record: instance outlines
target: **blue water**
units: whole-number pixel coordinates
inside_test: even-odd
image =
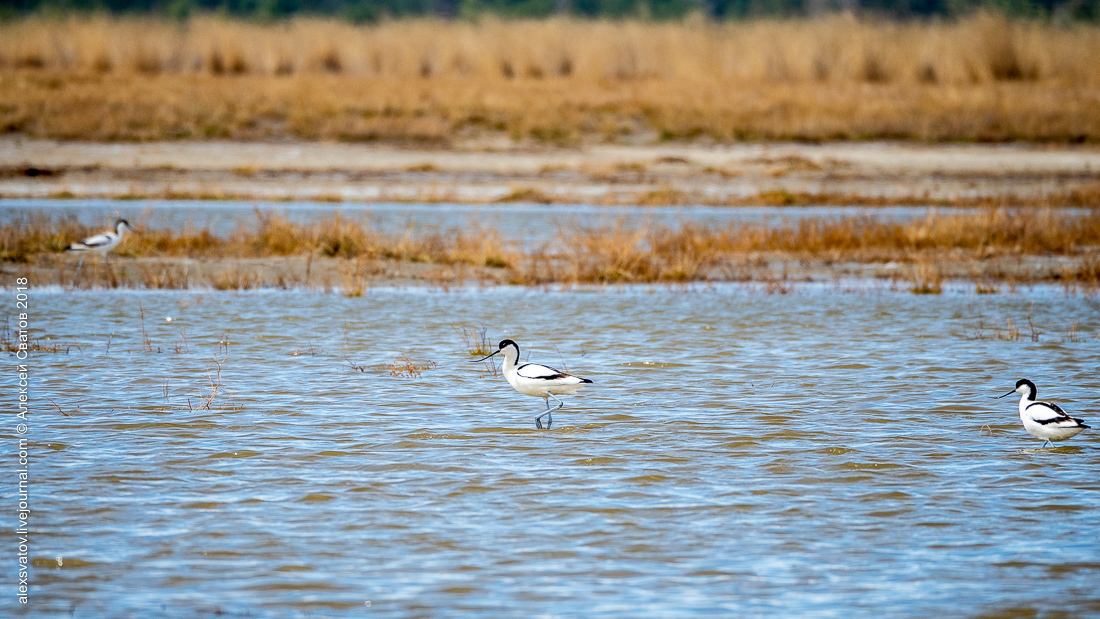
[[[31,323],[39,345],[59,350],[31,356],[32,528],[30,610],[15,603],[11,533],[0,613],[33,616],[320,616],[555,615],[678,616],[700,614],[800,616],[1085,615],[1100,613],[1100,447],[1095,429],[1045,451],[1020,426],[1014,399],[993,400],[1026,376],[1069,411],[1100,427],[1100,300],[1040,287],[1011,294],[920,296],[874,288],[844,294],[826,286],[796,286],[791,294],[768,295],[759,287],[730,285],[695,290],[639,287],[568,291],[372,289],[359,298],[302,291],[231,293],[38,290],[31,293]],[[596,382],[567,400],[549,431],[533,427],[543,401],[522,396],[476,363],[456,328],[484,324],[488,339],[515,338],[525,358],[569,369]],[[390,375],[401,354],[423,369],[419,377]],[[9,414],[2,439],[12,454],[15,419]],[[15,392],[10,368],[3,392]]]
[[[651,225],[678,226],[686,222],[707,227],[724,228],[734,223],[762,223],[775,224],[809,218],[865,216],[901,221],[924,216],[932,209],[921,207],[662,207],[508,204],[490,205],[436,204],[367,204],[351,203],[152,200],[130,201],[92,200],[5,199],[0,201],[0,221],[9,221],[36,212],[52,218],[73,217],[87,226],[109,228],[119,216],[145,229],[174,228],[208,228],[217,233],[231,233],[240,226],[253,226],[258,221],[257,213],[278,214],[300,224],[337,215],[368,224],[382,232],[402,232],[408,229],[433,232],[454,229],[496,229],[504,239],[532,242],[550,239],[562,227],[640,226]]]

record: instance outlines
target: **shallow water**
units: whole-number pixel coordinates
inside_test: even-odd
[[[358,298],[294,291],[245,293],[32,291],[32,322],[42,342],[64,350],[32,357],[32,606],[35,616],[338,616],[531,615],[683,615],[703,613],[846,616],[873,612],[889,616],[970,615],[989,611],[1100,613],[1100,451],[1094,430],[1046,451],[1020,427],[1014,399],[992,400],[1026,376],[1068,410],[1100,426],[1100,301],[1040,287],[1015,294],[917,296],[874,288],[844,294],[825,286],[802,286],[782,296],[745,285],[691,290],[640,287],[569,291],[375,289]],[[532,421],[543,402],[520,395],[473,363],[455,326],[489,324],[489,338],[512,337],[532,359],[568,369],[595,380],[555,414],[553,430],[537,431]],[[390,376],[387,367],[399,355],[439,365],[416,378]],[[213,369],[212,354],[223,358],[219,392],[205,411]],[[1023,326],[1021,341],[990,338],[1010,318]],[[1037,343],[1028,338],[1027,315],[1042,330]],[[0,609],[17,610],[10,586]],[[152,352],[143,352],[141,311]],[[974,339],[980,313],[984,339]]]
[[[658,207],[516,204],[418,204],[233,201],[143,200],[137,201],[23,199],[0,199],[0,221],[11,221],[31,213],[42,213],[52,218],[73,217],[85,225],[109,228],[117,217],[123,217],[143,228],[208,228],[217,233],[231,233],[241,225],[255,225],[258,213],[276,213],[296,223],[305,224],[337,214],[353,220],[366,222],[380,231],[392,233],[413,229],[420,232],[436,232],[454,229],[474,230],[480,228],[496,229],[503,238],[534,242],[552,238],[562,226],[598,227],[619,225],[626,227],[649,225],[679,226],[686,222],[699,226],[724,228],[733,223],[764,223],[773,225],[792,222],[805,218],[871,217],[901,221],[924,216],[932,209],[925,207],[765,207]],[[956,213],[967,209],[948,209]]]

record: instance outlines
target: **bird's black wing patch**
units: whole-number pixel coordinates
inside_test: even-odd
[[[1052,417],[1045,419],[1033,419],[1031,420],[1041,425],[1046,425],[1048,424],[1062,422],[1068,419],[1064,417]]]

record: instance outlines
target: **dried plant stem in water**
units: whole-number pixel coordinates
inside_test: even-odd
[[[391,376],[397,377],[420,378],[423,371],[434,369],[439,366],[433,361],[429,360],[421,364],[417,364],[404,353],[389,364],[389,372]]]

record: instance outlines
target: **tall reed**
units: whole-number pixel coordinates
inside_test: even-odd
[[[1100,68],[1094,60],[1100,53],[1100,29],[1090,25],[1057,26],[981,14],[955,22],[894,22],[835,16],[820,19],[715,23],[699,20],[680,22],[588,21],[565,19],[506,21],[488,18],[475,22],[420,19],[361,26],[311,18],[297,18],[274,25],[202,16],[184,24],[146,18],[74,17],[63,19],[33,17],[0,25],[0,66],[82,73],[252,75],[336,74],[360,77],[422,80],[450,76],[478,84],[514,80],[625,81],[647,79],[674,82],[776,83],[829,82],[911,82],[967,85],[1000,81],[1062,81],[1094,85],[1100,82]]]
[[[859,138],[1100,140],[1100,28],[1089,25],[1058,26],[981,14],[956,22],[892,22],[837,16],[818,19],[716,23],[699,20],[672,22],[549,20],[454,22],[420,19],[361,26],[303,17],[270,25],[200,16],[184,24],[140,18],[30,18],[0,25],[0,127],[37,135],[99,139],[296,136],[304,138],[448,140],[488,130],[553,142],[653,133],[659,138]]]

